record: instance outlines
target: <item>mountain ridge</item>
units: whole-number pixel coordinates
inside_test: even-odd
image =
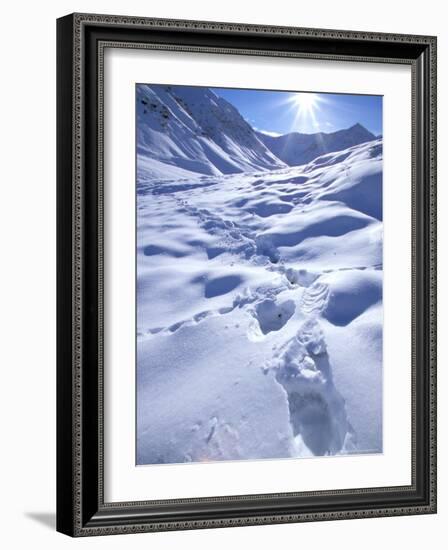
[[[308,163],[320,156],[329,153],[343,150],[356,145],[377,139],[375,135],[358,122],[348,128],[329,133],[321,132],[310,134],[295,132],[288,133],[278,136],[269,135],[259,131],[256,132],[259,138],[271,151],[275,156],[290,166],[296,166]]]
[[[140,84],[137,88],[137,153],[152,160],[173,166],[178,170],[214,175],[280,168],[285,167],[284,163],[275,156],[258,137],[252,127],[245,120],[234,106],[207,88]]]

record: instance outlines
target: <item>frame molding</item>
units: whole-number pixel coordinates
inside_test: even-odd
[[[85,14],[73,14],[57,20],[58,159],[57,172],[58,287],[57,418],[57,530],[72,536],[85,536],[180,529],[188,529],[432,513],[436,512],[436,37],[361,32]],[[102,401],[103,397],[103,175],[102,171],[103,91],[103,59],[104,47],[117,47],[312,58],[354,61],[408,64],[412,66],[413,140],[412,152],[413,218],[413,342],[412,373],[413,427],[412,486],[365,489],[138,502],[104,503],[103,491]]]

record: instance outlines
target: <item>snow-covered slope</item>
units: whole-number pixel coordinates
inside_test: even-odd
[[[382,452],[382,140],[376,140],[318,157],[305,166],[223,175],[167,173],[165,179],[145,177],[138,180],[137,285],[138,298],[137,375],[137,463],[142,464],[270,458]]]
[[[317,157],[330,152],[340,151],[352,146],[367,142],[377,138],[359,123],[349,128],[330,133],[324,133],[306,134],[294,132],[278,136],[273,136],[258,132],[257,134],[260,140],[271,150],[274,155],[290,166],[298,166],[309,162]]]
[[[166,177],[165,166],[171,167],[173,175],[186,175],[191,172],[216,175],[278,168],[285,165],[259,139],[250,125],[245,121],[236,108],[207,88],[138,84],[137,89],[137,153],[139,157],[138,169],[148,177]]]

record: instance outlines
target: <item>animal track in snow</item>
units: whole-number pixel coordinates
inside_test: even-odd
[[[267,299],[260,302],[255,306],[254,315],[258,322],[262,333],[265,335],[273,331],[279,331],[285,325],[295,312],[296,307],[293,300],[287,300],[279,303],[272,299]]]
[[[224,315],[234,310],[237,305],[233,305],[235,306],[222,307],[215,311],[209,310],[202,311],[192,316],[192,318],[179,321],[167,327],[159,327],[151,328],[146,331],[139,331],[138,336],[142,337],[151,335],[160,334],[160,333],[168,335],[175,332],[184,326],[197,324],[210,317],[220,315]]]
[[[300,328],[295,336],[277,351],[271,366],[275,373],[276,380],[284,389],[287,394],[291,428],[295,437],[299,435],[306,446],[313,454],[319,456],[346,452],[348,443],[353,446],[356,437],[346,415],[345,401],[334,385],[330,361],[327,351],[324,336],[318,321],[314,318],[309,318]]]
[[[137,332],[139,337],[143,337],[161,333],[167,335],[171,334],[183,327],[198,324],[209,318],[228,314],[238,308],[240,309],[261,299],[266,295],[272,297],[282,292],[282,288],[275,289],[257,288],[252,292],[245,288],[242,292],[238,293],[233,300],[231,305],[227,306],[223,306],[215,310],[207,310],[201,311],[195,314],[190,318],[179,321],[167,327],[156,327]]]
[[[302,311],[309,314],[312,313],[322,313],[326,306],[328,302],[329,292],[329,285],[318,281],[315,282],[305,290],[302,296],[301,303],[301,307]]]
[[[315,280],[319,278],[320,274],[303,269],[287,268],[285,271],[285,275],[288,280],[291,284],[300,286],[309,287]]]
[[[277,264],[280,259],[280,255],[270,236],[265,235],[261,235],[256,237],[255,241],[257,254],[262,256],[266,256],[272,263]]]
[[[224,253],[236,255],[242,255],[247,259],[251,258],[256,252],[255,242],[255,235],[251,229],[243,224],[238,225],[234,222],[223,218],[211,212],[207,209],[199,209],[189,204],[186,200],[179,201],[187,213],[196,219],[199,226],[207,232],[211,236],[215,238],[214,244],[204,246],[208,259],[211,260]]]

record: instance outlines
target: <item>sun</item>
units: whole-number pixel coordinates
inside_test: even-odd
[[[310,132],[317,131],[319,127],[319,119],[321,115],[321,110],[322,104],[326,103],[326,99],[323,98],[321,94],[310,92],[295,92],[288,95],[287,102],[291,111],[291,131],[301,131]]]
[[[320,99],[318,94],[312,93],[295,93],[292,97],[292,101],[298,109],[298,115],[313,115],[318,106]]]

